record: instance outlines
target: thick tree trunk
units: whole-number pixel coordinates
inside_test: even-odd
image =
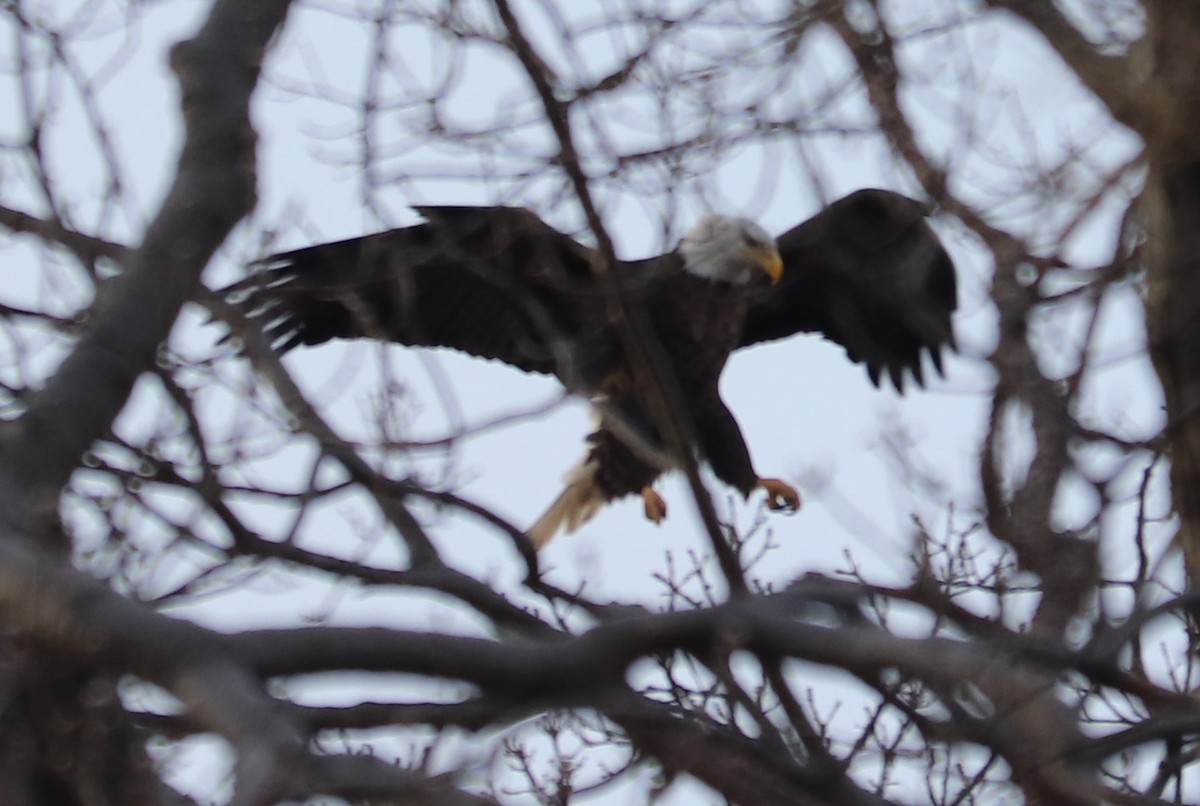
[[[1172,467],[1173,498],[1180,523],[1178,538],[1186,556],[1192,579],[1200,582],[1200,296],[1200,92],[1200,4],[1158,0],[1142,0],[1145,34],[1122,55],[1104,53],[1085,37],[1054,4],[1017,0],[991,0],[992,6],[1012,12],[1037,28],[1079,77],[1109,109],[1116,119],[1142,136],[1148,175],[1139,208],[1145,239],[1140,252],[1147,283],[1146,311],[1150,354],[1163,387],[1169,423],[1165,436]]]
[[[286,16],[290,0],[248,3],[237,0],[215,0],[204,25],[192,39],[177,44],[170,56],[180,84],[187,133],[171,189],[138,248],[126,254],[121,274],[101,284],[72,351],[38,391],[29,397],[24,415],[0,423],[0,525],[8,548],[19,542],[53,546],[68,566],[67,542],[57,523],[61,493],[85,452],[107,433],[142,373],[153,366],[159,344],[166,338],[183,304],[195,295],[203,268],[237,222],[253,208],[255,200],[255,136],[249,120],[249,104],[267,44]],[[0,802],[8,806],[131,806],[167,802],[172,795],[159,786],[132,717],[122,709],[113,677],[93,665],[92,646],[66,644],[20,626],[20,618],[9,618],[0,639]],[[65,600],[73,591],[59,590]]]
[[[1166,437],[1170,459],[1174,502],[1180,523],[1178,536],[1193,580],[1200,579],[1200,160],[1166,171],[1152,170],[1143,199],[1143,213],[1146,230],[1147,318],[1150,352],[1163,387],[1169,421]]]
[[[144,748],[145,741],[121,707],[114,680],[105,675],[79,670],[65,657],[49,662],[45,650],[28,651],[19,640],[8,640],[5,645],[6,665],[4,677],[9,703],[0,715],[0,783],[3,787],[3,803],[12,806],[137,806],[161,803],[158,783]]]

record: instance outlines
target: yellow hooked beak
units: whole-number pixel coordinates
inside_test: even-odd
[[[746,250],[746,256],[761,268],[769,277],[772,284],[777,284],[783,276],[784,266],[782,258],[777,249],[766,247],[752,247]]]

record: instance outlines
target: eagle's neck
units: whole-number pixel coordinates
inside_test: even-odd
[[[693,278],[715,285],[723,287],[731,287],[744,284],[745,280],[738,276],[730,276],[730,269],[729,258],[722,254],[716,253],[711,253],[689,256],[681,247],[680,252],[684,271]]]

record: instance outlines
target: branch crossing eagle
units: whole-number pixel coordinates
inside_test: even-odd
[[[669,466],[646,383],[625,354],[620,327],[596,270],[601,256],[524,209],[508,207],[418,207],[426,223],[275,255],[259,262],[258,271],[224,291],[260,324],[279,352],[340,338],[371,338],[415,346],[448,347],[538,373],[554,374],[567,388],[596,402],[600,417],[582,460],[565,476],[566,488],[527,534],[538,549],[561,530],[574,531],[611,499],[641,494],[648,518],[659,522],[667,508],[651,485]],[[951,316],[957,305],[954,265],[926,220],[927,206],[895,192],[867,188],[853,193],[775,239],[753,221],[713,215],[693,226],[674,251],[647,259],[620,262],[609,269],[627,301],[641,308],[652,332],[635,336],[653,339],[689,409],[692,449],[725,482],[746,496],[765,488],[771,509],[796,509],[801,499],[790,484],[757,475],[738,424],[719,396],[718,381],[727,359],[738,348],[812,331],[843,345],[850,360],[863,363],[875,386],[885,377],[901,392],[907,374],[923,385],[923,353],[941,374],[943,347],[955,348]]]

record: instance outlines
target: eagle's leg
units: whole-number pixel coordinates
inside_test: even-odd
[[[760,478],[756,484],[767,492],[767,506],[773,510],[785,510],[791,512],[797,511],[801,505],[801,496],[796,488],[777,478]]]
[[[650,486],[645,486],[641,491],[641,495],[644,505],[644,510],[646,518],[659,525],[666,517],[667,513],[667,505],[664,499]]]

